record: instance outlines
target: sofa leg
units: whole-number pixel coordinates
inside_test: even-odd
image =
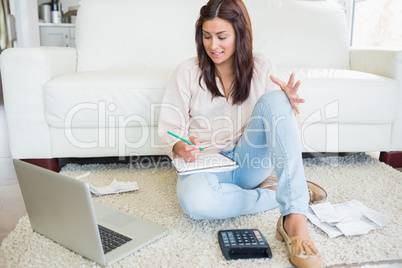
[[[398,168],[402,167],[402,151],[396,151],[394,152],[382,152],[381,151],[379,160],[393,167],[394,168]]]
[[[58,158],[52,158],[48,159],[21,159],[21,160],[37,166],[57,172],[59,172],[59,165]]]

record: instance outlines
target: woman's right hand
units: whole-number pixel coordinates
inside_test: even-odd
[[[201,151],[200,151],[199,147],[200,143],[197,137],[191,136],[189,139],[189,141],[196,145],[192,145],[185,143],[187,142],[181,141],[177,142],[173,147],[173,152],[181,156],[184,161],[187,162],[192,162],[196,161],[199,156]]]

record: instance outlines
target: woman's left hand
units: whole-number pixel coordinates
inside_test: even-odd
[[[294,73],[292,73],[289,79],[288,83],[285,82],[272,75],[270,76],[271,80],[281,88],[286,94],[294,111],[296,115],[300,114],[299,107],[299,103],[304,103],[305,101],[304,99],[300,98],[297,92],[301,83],[301,81],[296,81],[298,82],[294,83]]]

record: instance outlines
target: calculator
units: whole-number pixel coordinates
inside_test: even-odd
[[[258,229],[235,229],[233,230],[222,230],[218,232],[218,236],[219,242],[222,252],[224,256],[227,260],[244,259],[257,258],[272,258],[272,253],[268,243],[264,237]]]

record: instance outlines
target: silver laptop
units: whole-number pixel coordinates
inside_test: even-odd
[[[58,173],[35,166],[19,160],[13,160],[26,208],[33,230],[79,254],[104,266],[112,264],[131,254],[141,248],[167,234],[168,229],[158,224],[153,223],[99,203],[92,201],[90,191],[86,183],[62,175]],[[102,247],[101,232],[103,241],[105,236],[112,236],[115,241]],[[121,234],[120,238],[116,233]]]

